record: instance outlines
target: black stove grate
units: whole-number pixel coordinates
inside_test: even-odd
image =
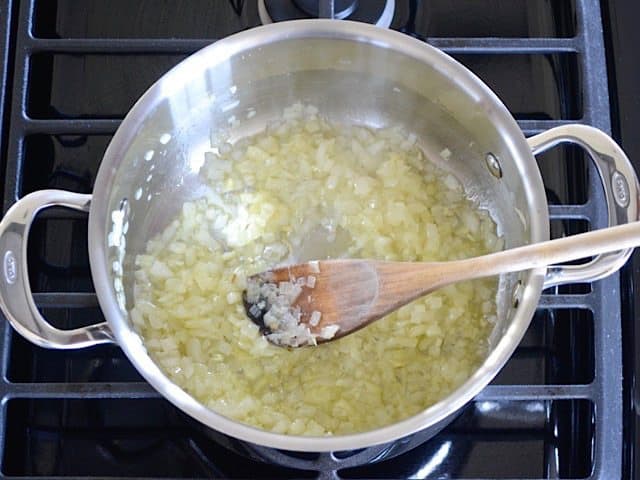
[[[107,346],[74,352],[48,351],[31,345],[0,321],[0,477],[80,476],[85,477],[315,477],[374,478],[618,478],[622,477],[622,406],[621,307],[617,274],[596,283],[547,290],[524,341],[498,378],[440,435],[405,454],[370,465],[351,467],[348,460],[331,454],[311,459],[304,470],[267,465],[232,454],[155,393],[140,377],[117,347]],[[41,188],[62,188],[84,193],[91,192],[102,154],[125,112],[152,81],[188,54],[225,35],[259,24],[255,2],[190,1],[188,10],[181,1],[90,0],[80,7],[76,1],[5,0],[0,6],[0,99],[5,111],[0,147],[5,168],[4,211],[22,195]],[[396,16],[392,27],[422,39],[456,57],[483,78],[502,97],[528,136],[557,125],[579,122],[610,131],[609,104],[599,1],[497,0],[433,0],[429,2],[396,0]],[[41,214],[33,227],[29,246],[30,278],[37,305],[56,327],[70,328],[102,320],[91,282],[86,251],[86,216],[54,208]],[[554,237],[607,226],[606,209],[597,174],[579,149],[561,148],[538,158],[547,189]],[[9,50],[12,18],[16,27]]]

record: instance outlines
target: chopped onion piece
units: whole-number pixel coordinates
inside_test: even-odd
[[[321,312],[317,311],[313,311],[310,317],[309,324],[314,327],[318,325],[321,319]]]
[[[334,324],[335,325],[329,325],[322,328],[319,336],[324,339],[329,339],[333,338],[339,329],[340,328],[339,326]]]

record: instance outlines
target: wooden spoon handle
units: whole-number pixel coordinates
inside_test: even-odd
[[[383,286],[368,312],[367,320],[358,325],[359,327],[396,309],[419,297],[452,283],[506,273],[545,267],[555,264],[625,249],[640,246],[640,221],[627,224],[515,248],[483,256],[455,261],[429,263],[425,262],[406,263],[402,262],[366,261],[376,273],[379,284]]]
[[[626,224],[574,235],[567,237],[519,247],[483,256],[452,262],[453,271],[462,276],[452,281],[490,276],[505,273],[544,267],[559,263],[580,259],[601,254],[640,246],[640,222],[632,222]]]
[[[406,264],[391,262],[386,265],[377,266],[378,274],[393,282],[403,277],[405,290],[412,290],[411,297],[416,298],[443,286],[456,282],[506,273],[545,267],[550,265],[640,246],[640,222],[631,222],[626,224],[571,236],[510,249],[487,255],[449,262],[433,263],[422,263]],[[405,287],[413,283],[417,287],[413,289]],[[398,286],[396,293],[404,288]]]

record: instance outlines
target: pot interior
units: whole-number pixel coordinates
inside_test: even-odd
[[[320,114],[337,123],[365,125],[373,128],[399,126],[416,135],[427,157],[455,175],[472,198],[491,213],[508,248],[544,239],[549,234],[544,191],[536,165],[523,136],[506,110],[484,85],[441,53],[421,44],[408,43],[402,51],[386,41],[384,33],[374,40],[344,33],[340,36],[310,35],[255,35],[226,40],[195,54],[160,79],[135,106],[123,123],[108,149],[99,177],[107,202],[96,197],[92,212],[104,226],[105,264],[111,271],[111,293],[124,307],[122,320],[133,335],[125,310],[132,305],[132,276],[135,256],[144,251],[148,240],[163,230],[178,212],[184,202],[201,196],[204,187],[197,173],[213,140],[236,139],[261,131],[265,125],[281,118],[284,108],[298,102],[318,106]],[[513,321],[528,322],[513,306],[513,291],[520,280],[527,284],[528,274],[504,275],[500,282],[498,321],[491,341],[494,348]],[[125,247],[110,246],[108,235],[119,232],[119,210],[123,214]],[[487,167],[486,154],[492,154],[500,164],[500,175]],[[124,262],[122,278],[111,270],[114,263]],[[440,154],[446,149],[451,153],[446,160]]]

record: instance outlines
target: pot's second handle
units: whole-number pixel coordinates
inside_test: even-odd
[[[640,188],[634,169],[624,152],[607,134],[593,127],[576,124],[556,127],[528,139],[534,155],[541,153],[561,143],[570,143],[579,145],[587,152],[597,168],[604,190],[608,211],[609,227],[638,220],[638,205]],[[581,265],[553,266],[548,268],[544,284],[544,288],[568,283],[591,282],[607,276],[621,268],[627,261],[633,250],[631,249],[599,255],[589,262]]]
[[[27,246],[29,230],[35,216],[41,209],[53,206],[61,206],[88,212],[92,196],[57,190],[43,190],[26,195],[11,207],[0,223],[0,307],[13,328],[28,340],[42,347],[64,349],[80,348],[102,343],[114,342],[113,336],[106,322],[71,330],[62,330],[54,327],[45,320],[36,307],[30,287],[27,265]]]

